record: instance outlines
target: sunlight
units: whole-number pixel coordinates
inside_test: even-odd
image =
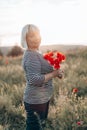
[[[0,18],[1,16],[0,23],[0,37],[1,41],[0,45],[2,45],[4,46],[9,44],[18,43],[20,44],[21,40],[20,38],[21,36],[21,31],[24,25],[30,23],[37,25],[40,29],[41,30],[42,42],[43,46],[45,44],[56,44],[61,43],[66,44],[66,43],[70,44],[81,43],[86,44],[87,40],[87,35],[86,37],[87,31],[87,16],[86,14],[87,10],[86,6],[87,2],[86,0],[70,0],[72,1],[66,0],[55,0],[51,2],[49,0],[45,1],[46,0],[42,1],[38,0],[38,2],[25,0],[20,1],[16,1],[18,0],[12,2],[8,0],[8,3],[4,1],[2,3],[0,0]],[[2,37],[2,34],[6,34],[8,33],[12,34],[12,35],[7,38],[8,37]],[[16,37],[14,34],[15,33],[19,34]]]

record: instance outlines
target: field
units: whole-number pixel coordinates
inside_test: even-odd
[[[54,88],[54,91],[53,98],[51,99],[49,111],[48,119],[46,122],[46,128],[43,130],[87,130],[87,48],[83,49],[81,49],[66,53],[66,60],[61,66],[64,70],[64,75],[63,79],[57,79],[59,78],[53,79]],[[22,101],[23,96],[23,92],[25,87],[25,81],[24,72],[21,65],[21,61],[22,57],[20,56],[18,57],[13,57],[15,58],[9,57],[0,57],[0,130],[25,130],[26,124],[25,125],[26,116],[23,104],[23,99]]]

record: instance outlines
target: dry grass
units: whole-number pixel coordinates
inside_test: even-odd
[[[87,62],[87,49],[85,50],[81,50],[77,52],[66,54],[66,61],[63,65],[63,67],[65,71],[64,78],[61,80],[57,79],[57,78],[53,80],[54,86],[54,95],[50,103],[49,115],[48,118],[45,130],[86,130],[87,128],[87,79],[87,66],[86,68]],[[23,97],[23,93],[25,85],[25,81],[24,74],[21,64],[21,57],[12,58],[3,57],[5,58],[0,58],[0,130],[24,130],[25,128],[25,114],[22,97]],[[74,94],[72,92],[73,88],[78,88],[78,93]],[[83,124],[80,125],[76,124],[79,122]],[[5,61],[8,60],[8,62]]]

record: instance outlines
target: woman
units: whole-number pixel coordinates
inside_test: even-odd
[[[62,77],[62,74],[60,70],[53,70],[52,66],[47,62],[39,52],[39,47],[41,42],[41,38],[39,29],[35,25],[29,24],[24,27],[22,31],[22,46],[27,48],[24,53],[23,60],[24,61],[22,61],[25,74],[26,80],[26,85],[24,93],[24,97],[23,98],[26,112],[27,116],[26,123],[26,130],[42,130],[42,129],[44,125],[43,123],[46,118],[47,118],[49,106],[49,102],[52,96],[53,92],[53,90],[52,79],[56,77],[61,74]]]

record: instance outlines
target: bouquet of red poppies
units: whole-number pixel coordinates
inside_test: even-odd
[[[61,63],[66,59],[65,55],[59,52],[51,52],[53,51],[46,53],[43,55],[44,59],[46,59],[54,68],[55,69],[59,69],[60,67],[60,63]]]

